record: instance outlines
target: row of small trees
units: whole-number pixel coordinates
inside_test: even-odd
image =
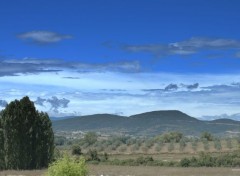
[[[5,109],[0,113],[0,169],[34,169],[46,167],[51,162],[53,158],[54,148],[54,135],[52,129],[52,125],[50,120],[47,114],[42,112],[38,112],[35,108],[34,103],[30,101],[29,97],[25,97],[20,100],[16,100],[7,105]]]
[[[114,151],[125,152],[129,150],[132,152],[142,151],[143,152],[148,152],[149,149],[159,152],[163,149],[165,153],[166,151],[170,152],[178,150],[181,152],[186,151],[185,149],[187,146],[187,150],[192,150],[196,152],[199,151],[199,145],[203,145],[205,151],[212,149],[212,145],[217,151],[222,151],[223,144],[230,150],[238,148],[236,144],[235,146],[236,138],[232,139],[226,139],[225,144],[222,139],[215,137],[211,134],[207,132],[203,132],[199,138],[189,138],[185,137],[182,133],[178,132],[172,132],[164,133],[160,135],[154,137],[142,138],[136,138],[128,136],[113,136],[106,139],[100,139],[96,133],[92,132],[88,132],[82,139],[67,139],[63,137],[59,136],[56,141],[56,145],[68,145],[79,144],[84,151],[90,148],[96,149],[99,152]]]

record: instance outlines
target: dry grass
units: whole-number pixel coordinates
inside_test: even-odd
[[[15,171],[9,170],[7,171],[0,171],[0,176],[43,176],[45,171],[46,170],[37,170],[21,171]]]
[[[222,168],[186,168],[166,167],[161,167],[141,166],[134,166],[136,167],[130,166],[115,166],[95,165],[90,165],[89,168],[90,171],[90,175],[118,176],[122,175],[123,176],[239,176],[240,174],[240,169]]]
[[[128,159],[136,159],[142,156],[150,156],[155,160],[160,160],[175,161],[179,161],[184,158],[187,157],[198,156],[198,154],[182,153],[178,153],[174,154],[170,153],[165,153],[161,154],[157,153],[155,154],[117,154],[109,155],[109,159],[112,160],[117,159],[121,160]]]
[[[88,167],[90,172],[89,175],[94,176],[101,176],[99,175],[108,176],[161,176],[239,176],[240,174],[240,169],[224,168],[186,168],[166,167],[162,167],[140,166],[117,166],[97,165],[89,165]],[[4,171],[0,172],[0,176],[43,176],[46,171],[47,170],[38,170],[36,171]]]

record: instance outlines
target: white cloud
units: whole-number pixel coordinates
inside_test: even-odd
[[[137,45],[126,45],[122,47],[124,50],[132,52],[144,52],[152,54],[158,56],[179,55],[191,55],[197,53],[198,53],[203,50],[213,51],[217,51],[220,52],[223,50],[234,49],[239,51],[240,49],[240,40],[227,39],[223,38],[215,38],[197,37],[193,37],[187,40],[171,43],[161,44],[157,44]],[[238,56],[238,52],[237,51],[236,57]]]
[[[108,71],[115,72],[138,72],[142,69],[141,68],[140,64],[136,61],[126,62],[112,63],[96,64],[86,64],[78,62],[67,62],[63,60],[45,59],[26,58],[22,59],[14,59],[4,60],[0,61],[0,77],[3,76],[16,76],[20,74],[35,74],[51,72],[57,73],[65,70],[71,70],[76,72],[80,72],[84,73],[89,72],[110,72]]]
[[[231,39],[217,38],[211,38],[197,37],[193,37],[188,40],[174,43],[168,44],[171,46],[173,46],[180,49],[188,48],[192,48],[193,50],[198,49],[219,49],[236,48],[240,48],[240,41]]]
[[[235,57],[240,58],[240,52],[237,52],[235,55]]]
[[[240,79],[240,74],[224,74],[220,75],[206,74],[197,74],[191,75],[185,74],[163,73],[131,73],[109,72],[95,72],[85,73],[66,70],[58,73],[42,73],[37,75],[31,74],[30,75],[10,76],[0,77],[0,96],[2,100],[11,101],[15,99],[19,99],[28,94],[34,102],[39,97],[45,100],[52,99],[53,95],[59,100],[70,100],[66,106],[60,106],[56,112],[50,103],[44,101],[44,106],[37,105],[38,109],[46,111],[53,116],[62,116],[71,114],[80,115],[99,113],[111,113],[122,112],[126,115],[130,115],[147,111],[167,109],[177,109],[196,117],[200,117],[204,115],[214,115],[226,113],[228,114],[239,113],[240,97],[240,88],[237,83]],[[164,91],[164,88],[171,83],[178,85],[179,89],[172,91]],[[79,79],[66,79],[66,77],[76,77]],[[197,89],[188,89],[189,85]]]
[[[72,38],[72,36],[70,35],[65,35],[54,32],[48,31],[33,31],[24,33],[18,35],[18,38],[25,40],[29,40],[35,43],[44,44],[54,43],[59,42],[63,40]]]

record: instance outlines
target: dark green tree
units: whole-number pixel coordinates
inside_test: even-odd
[[[181,141],[180,140],[183,138],[183,134],[179,132],[175,131],[171,132],[165,133],[159,136],[157,136],[155,137],[156,141],[161,141],[165,143],[168,143],[172,141],[177,142],[177,143]]]
[[[88,144],[89,145],[91,145],[95,143],[96,141],[97,143],[97,134],[94,132],[89,132],[85,134],[84,138],[84,142]]]
[[[201,134],[201,138],[202,140],[206,139],[208,141],[213,141],[214,139],[213,135],[211,133],[207,132],[204,132]]]
[[[90,161],[100,161],[100,159],[98,155],[97,150],[93,150],[89,149],[87,153],[87,160]]]
[[[75,144],[75,145],[72,146],[72,155],[82,155],[83,154],[81,149],[80,145]]]
[[[2,124],[1,120],[2,122],[1,114],[0,112],[0,170],[4,169],[5,168],[4,159],[4,145],[3,134]]]
[[[7,105],[5,109],[1,113],[1,121],[3,141],[4,161],[6,169],[33,169],[40,168],[48,166],[49,162],[52,160],[54,147],[54,138],[51,121],[46,113],[39,113],[35,108],[34,103],[30,101],[29,97],[25,97],[20,100],[16,100]],[[1,137],[1,131],[0,134]]]
[[[40,134],[38,135],[37,136],[37,144],[36,148],[37,154],[36,159],[37,157],[37,168],[47,167],[49,163],[53,160],[54,150],[54,135],[52,129],[52,124],[47,113],[40,112],[39,114],[38,112],[38,119],[39,119],[37,123],[40,128],[36,128],[38,129],[37,134]]]

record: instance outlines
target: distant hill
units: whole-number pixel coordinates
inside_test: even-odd
[[[179,131],[187,135],[198,135],[204,131],[208,131],[217,135],[222,135],[226,134],[226,131],[240,131],[240,122],[232,120],[226,119],[222,119],[211,121],[202,121],[188,115],[180,111],[174,110],[169,110],[167,111],[156,111],[148,112],[130,116],[129,117],[107,114],[99,114],[84,116],[77,117],[63,120],[53,121],[53,127],[55,131],[74,131],[78,130],[85,131],[94,131],[106,133],[111,134],[127,134],[139,136],[151,136],[159,134],[168,131]]]
[[[225,119],[230,119],[238,121],[240,121],[240,113],[235,113],[237,114],[230,114],[232,115],[224,114],[213,116],[202,116],[201,119],[203,120],[207,119],[205,120],[210,120]]]
[[[222,119],[220,119],[212,120],[211,123],[226,123],[235,124],[236,121],[232,119],[228,119],[224,118]]]
[[[66,116],[62,117],[50,117],[51,122],[52,121],[55,121],[67,119],[74,118],[74,116]]]
[[[129,118],[133,118],[146,119],[144,118],[151,119],[158,119],[170,121],[168,120],[174,120],[179,121],[177,120],[184,121],[198,121],[197,119],[190,116],[180,111],[176,110],[167,110],[163,111],[155,111],[143,113],[130,116]]]

